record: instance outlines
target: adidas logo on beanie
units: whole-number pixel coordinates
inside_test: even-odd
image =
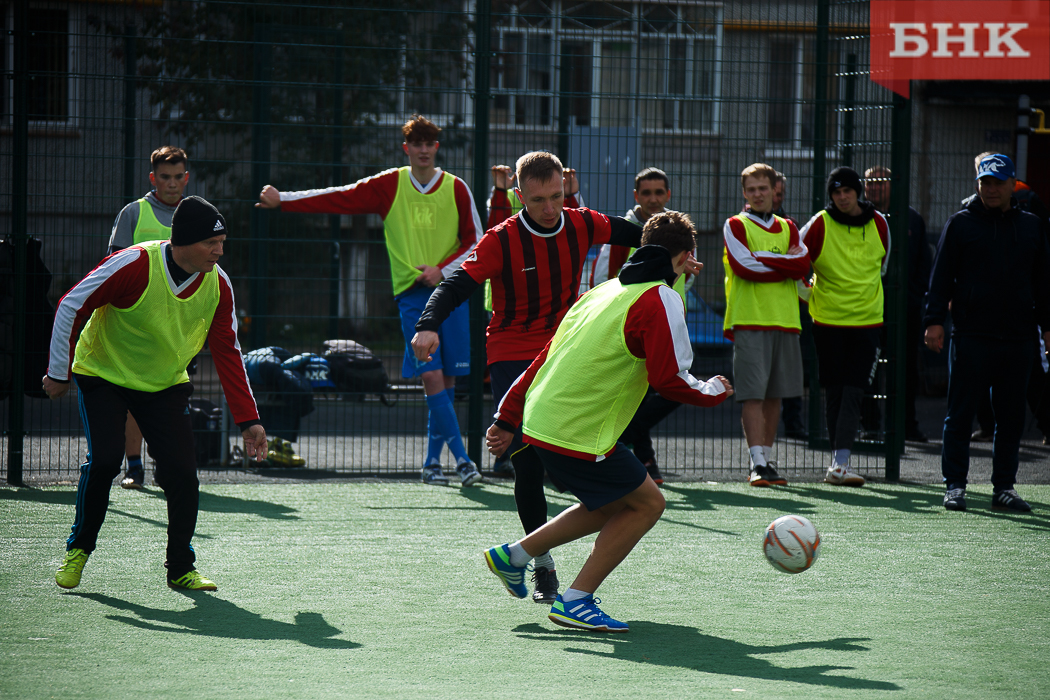
[[[223,217],[213,205],[202,198],[194,195],[182,199],[176,208],[172,217],[171,234],[171,244],[177,246],[185,246],[227,233],[225,221]]]

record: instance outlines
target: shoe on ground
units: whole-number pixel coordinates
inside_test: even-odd
[[[657,464],[654,460],[648,460],[644,465],[648,474],[657,485],[662,485],[664,480]]]
[[[605,614],[598,606],[600,600],[590,595],[585,598],[565,603],[559,593],[548,616],[551,621],[560,626],[597,632],[617,632],[624,633],[630,631],[627,623],[618,621]]]
[[[981,429],[978,429],[971,435],[970,442],[987,443],[993,442],[994,437],[994,432]]]
[[[192,570],[177,579],[168,579],[167,584],[171,589],[178,589],[208,591],[216,591],[217,587],[215,583],[203,577],[196,570]]]
[[[750,485],[757,487],[766,487],[774,485],[787,485],[786,479],[779,475],[776,469],[776,462],[770,462],[766,465],[754,465],[750,471],[749,480]]]
[[[449,485],[449,478],[443,474],[441,466],[435,464],[434,466],[424,467],[422,471],[421,478],[423,483],[431,485]]]
[[[535,568],[533,575],[531,580],[535,583],[534,591],[532,597],[533,601],[540,604],[551,605],[556,602],[558,595],[559,582],[556,575],[556,570],[541,566]]]
[[[76,587],[80,583],[83,569],[90,555],[81,549],[74,548],[65,552],[65,557],[62,564],[56,572],[55,578],[58,586],[65,589],[71,589]]]
[[[120,483],[121,487],[125,489],[132,489],[137,490],[142,488],[144,483],[144,469],[140,467],[136,469],[128,469],[125,474],[125,478]]]
[[[825,477],[825,482],[834,485],[840,485],[857,487],[865,485],[865,478],[853,471],[849,465],[846,465],[832,465],[828,470]]]
[[[461,480],[461,486],[468,487],[476,484],[482,480],[482,475],[479,471],[474,463],[470,462],[466,462],[457,467],[457,472]]]
[[[879,434],[877,429],[873,430],[866,429],[861,431],[858,436],[858,440],[874,442],[879,440]]]
[[[293,446],[288,442],[279,437],[275,437],[270,441],[270,445],[266,460],[273,466],[288,467],[297,468],[305,466],[306,460],[294,452]]]
[[[494,472],[502,476],[508,476],[513,477],[515,473],[510,454],[508,451],[496,459],[493,463],[492,467]]]
[[[1001,510],[1017,512],[1030,512],[1032,509],[1030,505],[1020,497],[1014,489],[1008,489],[993,494],[992,503],[993,510]]]
[[[527,597],[528,593],[524,580],[527,567],[516,567],[511,564],[509,546],[505,544],[485,550],[484,556],[489,569],[499,578],[508,592],[515,598],[523,599]]]
[[[966,511],[965,488],[953,488],[947,489],[943,500],[943,504],[946,509],[952,511]]]
[[[926,443],[929,441],[927,436],[922,431],[917,428],[906,430],[904,439],[909,442]]]

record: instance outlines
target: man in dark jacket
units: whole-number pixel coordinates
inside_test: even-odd
[[[1025,392],[1038,339],[1036,325],[1050,329],[1050,254],[1037,217],[1019,209],[1013,196],[1016,174],[1010,157],[995,153],[982,159],[977,175],[977,197],[947,221],[939,241],[927,300],[925,344],[936,353],[944,347],[944,321],[950,306],[953,320],[947,412],[943,430],[942,473],[947,487],[943,503],[948,510],[966,510],[965,492],[969,462],[969,436],[979,395],[990,390],[996,423],[993,447],[992,508],[1024,512],[1032,509],[1014,490],[1020,441],[1025,421]],[[1050,343],[1050,330],[1043,337]]]

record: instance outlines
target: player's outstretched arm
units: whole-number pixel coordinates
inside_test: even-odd
[[[259,202],[254,205],[259,208],[272,209],[281,208],[280,192],[270,184],[266,184],[260,193],[259,198]]]
[[[254,424],[242,433],[245,444],[245,451],[249,458],[253,458],[257,461],[261,461],[266,458],[268,450],[268,443],[265,430],[261,424]]]

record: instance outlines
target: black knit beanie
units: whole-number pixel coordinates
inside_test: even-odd
[[[227,234],[226,224],[223,217],[214,206],[199,196],[190,196],[181,200],[172,216],[171,237],[171,244],[177,246],[185,246],[217,236]]]
[[[858,173],[851,168],[843,166],[832,171],[828,179],[826,188],[828,196],[830,199],[832,191],[840,187],[848,187],[853,189],[857,193],[858,199],[862,197],[864,192],[864,187],[861,179]]]

